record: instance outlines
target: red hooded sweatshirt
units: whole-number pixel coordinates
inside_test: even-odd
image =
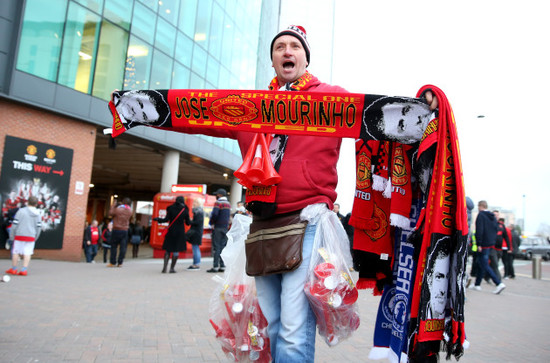
[[[286,148],[278,174],[283,178],[277,188],[276,201],[277,207],[276,214],[298,211],[309,205],[317,203],[326,203],[328,208],[332,210],[337,194],[335,190],[338,180],[336,165],[339,157],[341,138],[309,136],[289,135]],[[238,140],[243,159],[253,139],[255,133],[226,130],[200,130],[189,128],[184,131],[193,134],[199,133],[217,137],[224,137]],[[310,80],[300,91],[311,92],[348,92],[339,86],[332,86],[321,82],[314,76],[308,73]]]

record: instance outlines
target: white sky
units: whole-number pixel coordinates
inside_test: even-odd
[[[550,105],[550,22],[548,18],[550,7],[546,1],[525,0],[521,1],[472,0],[456,1],[399,1],[333,0],[284,0],[281,12],[281,29],[290,24],[304,25],[312,51],[309,71],[325,82],[339,85],[351,92],[411,96],[424,84],[434,84],[445,92],[454,110],[460,142],[466,193],[476,203],[482,199],[487,200],[491,209],[512,210],[520,220],[525,215],[527,232],[536,232],[542,223],[550,225],[550,163],[548,159],[550,140],[550,117],[547,109]],[[339,170],[338,200],[344,213],[351,212],[355,183],[353,142],[347,139],[342,149]],[[331,55],[333,15],[334,19],[334,47]]]

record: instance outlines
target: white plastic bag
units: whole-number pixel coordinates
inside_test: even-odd
[[[335,213],[328,210],[324,204],[316,204],[303,209],[301,216],[317,226],[312,255],[309,268],[308,277],[305,287],[305,292],[317,319],[318,332],[329,346],[333,346],[350,336],[359,327],[360,321],[357,304],[358,291],[350,275],[349,268],[352,262],[347,235]]]
[[[245,269],[246,259],[244,242],[248,233],[252,217],[236,214],[233,220],[232,226],[228,234],[228,242],[221,255],[227,268],[224,274],[223,279],[217,276],[219,284],[211,297],[209,309],[210,322],[216,332],[216,336],[222,347],[223,352],[229,357],[237,362],[254,362],[267,363],[271,361],[270,344],[267,332],[267,322],[261,311],[256,294],[254,279],[246,275]]]

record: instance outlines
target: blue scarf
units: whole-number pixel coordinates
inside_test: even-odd
[[[414,228],[419,217],[422,204],[421,198],[415,198],[413,202],[410,215],[410,224],[408,229],[395,228],[395,241],[400,241],[395,246],[392,285],[386,285],[379,305],[374,334],[374,346],[369,355],[369,359],[380,359],[387,358],[390,362],[395,363],[402,361],[407,362],[407,338],[410,315],[412,286],[416,269],[416,264],[414,258],[414,245],[406,240]]]

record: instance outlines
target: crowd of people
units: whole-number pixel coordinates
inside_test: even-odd
[[[132,258],[138,258],[140,244],[149,242],[151,226],[144,227],[139,220],[130,223],[132,216],[131,199],[124,199],[121,204],[115,200],[109,211],[109,219],[105,219],[100,226],[95,218],[90,224],[86,223],[82,245],[87,263],[95,263],[95,259],[98,253],[103,249],[103,261],[109,267],[122,267],[128,246],[132,245]],[[155,222],[168,224],[165,229],[162,246],[164,262],[162,273],[176,273],[175,267],[181,252],[186,251],[188,243],[192,246],[193,263],[186,268],[191,271],[200,270],[201,262],[201,248],[204,230],[204,200],[200,198],[193,199],[191,214],[183,196],[178,196],[173,204],[167,207],[166,216],[153,218]],[[232,217],[236,214],[251,214],[244,208],[244,202],[239,201],[235,207],[231,207],[225,189],[221,188],[214,192],[217,200],[212,210],[208,216],[212,233],[212,254],[215,265],[206,272],[224,272],[225,265],[220,255],[227,242],[227,233],[231,225]]]

